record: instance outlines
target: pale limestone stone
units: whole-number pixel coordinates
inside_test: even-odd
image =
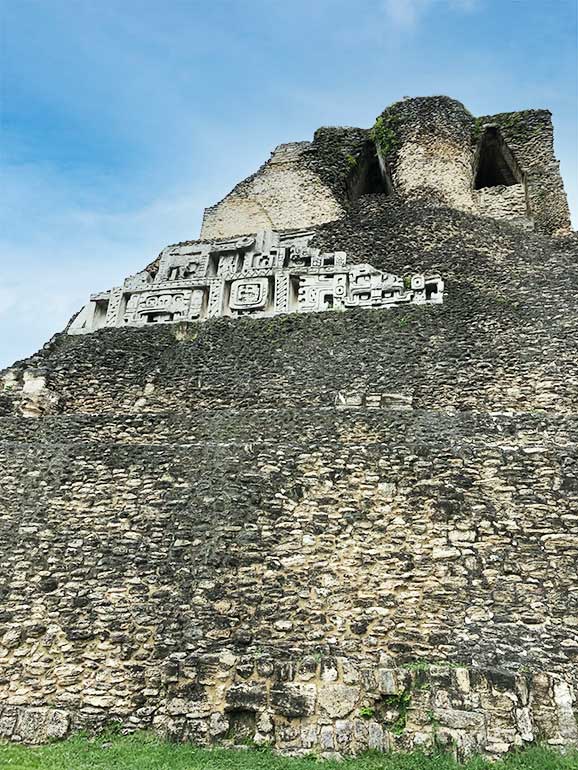
[[[374,721],[370,721],[368,727],[368,748],[371,750],[380,751],[384,751],[387,749],[386,740],[383,727],[378,723]]]
[[[256,722],[257,728],[260,733],[267,734],[271,733],[274,729],[274,723],[270,714],[265,712],[260,714]]]
[[[335,749],[334,735],[333,728],[329,726],[322,726],[320,730],[319,739],[320,746],[323,751],[330,751]]]
[[[565,740],[570,740],[574,742],[578,742],[578,728],[576,714],[574,710],[576,701],[573,690],[566,682],[561,681],[554,683],[554,697],[557,708],[560,733]]]
[[[335,725],[335,739],[337,747],[340,751],[350,749],[354,733],[354,729],[353,722],[348,720],[336,720]]]
[[[116,698],[111,695],[106,696],[104,695],[92,695],[88,694],[84,696],[84,702],[88,705],[93,706],[97,708],[104,709],[113,708],[116,704]]]
[[[348,265],[345,252],[322,253],[308,245],[314,233],[307,231],[284,234],[267,229],[250,236],[215,242],[197,242],[187,246],[168,247],[161,254],[158,269],[154,277],[147,271],[126,278],[123,285],[90,297],[92,312],[79,314],[68,327],[68,334],[83,334],[93,332],[103,327],[140,327],[155,323],[171,323],[206,320],[217,317],[269,317],[281,314],[338,311],[354,308],[384,308],[410,304],[439,304],[443,302],[444,283],[439,275],[415,274],[404,278],[377,270],[369,264]],[[31,376],[23,387],[24,403],[29,411],[45,412],[52,397],[42,376]],[[366,394],[366,407],[412,408],[412,397],[404,394]],[[131,410],[138,412],[147,410],[154,388],[149,382],[137,395]],[[349,397],[345,396],[344,405],[348,405]]]
[[[301,731],[301,744],[303,748],[308,749],[312,748],[317,745],[318,737],[318,729],[317,725],[310,724],[303,727]]]
[[[443,725],[453,729],[483,729],[485,722],[483,714],[455,709],[450,708],[446,709],[437,708],[434,712],[435,716]]]
[[[4,708],[0,713],[0,737],[9,738],[13,735],[16,725],[18,711],[14,708]]]
[[[319,688],[318,702],[321,709],[329,718],[342,718],[349,715],[357,705],[360,697],[360,688],[339,684],[326,684]]]
[[[14,729],[23,743],[42,743],[52,739],[64,738],[69,731],[70,720],[67,712],[43,707],[21,709],[18,714],[17,724]]]
[[[308,142],[279,145],[273,153],[271,159],[252,177],[241,183],[221,202],[205,210],[201,234],[201,239],[224,238],[242,234],[249,234],[261,229],[296,229],[314,226],[337,219],[344,215],[344,210],[333,194],[317,175],[302,164],[301,156],[310,146]]]
[[[274,623],[274,628],[279,631],[288,631],[293,628],[293,624],[291,621],[283,620],[279,620]]]
[[[432,138],[428,144],[418,141],[407,141],[400,150],[397,164],[393,173],[394,187],[406,198],[423,194],[424,189],[434,191],[445,204],[462,210],[471,211],[474,207],[471,189],[471,171],[473,155],[469,148],[465,149],[445,140]]]
[[[321,680],[324,682],[333,682],[337,681],[338,677],[338,671],[336,667],[332,665],[323,664],[321,672]]]
[[[436,560],[456,559],[460,557],[460,549],[453,547],[446,546],[448,547],[439,546],[434,548],[432,552],[432,558]]]
[[[397,694],[400,690],[400,685],[395,671],[391,669],[379,669],[377,673],[379,692],[385,695],[390,695]]]
[[[464,693],[469,693],[471,689],[470,677],[468,669],[462,668],[457,668],[454,675],[456,684],[459,690]]]
[[[517,724],[522,741],[530,742],[534,740],[534,731],[529,707],[523,707],[525,708],[515,710]]]
[[[16,647],[21,643],[22,637],[22,633],[20,628],[12,628],[7,631],[2,637],[1,642],[1,646],[7,649],[12,649]]]

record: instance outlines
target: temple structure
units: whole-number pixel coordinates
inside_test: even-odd
[[[37,353],[0,374],[0,736],[35,743],[117,721],[128,731],[143,728],[201,745],[265,744],[290,754],[350,755],[369,749],[445,748],[461,758],[479,752],[495,757],[538,740],[563,748],[578,744],[577,708],[578,666],[578,248],[554,151],[551,114],[541,109],[478,117],[448,97],[405,99],[381,112],[372,128],[320,128],[311,141],[281,145],[258,171],[205,213],[200,239],[170,245],[113,288],[94,293],[67,326]]]

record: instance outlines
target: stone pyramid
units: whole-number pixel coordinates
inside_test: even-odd
[[[0,413],[0,736],[34,743],[119,720],[125,729],[145,728],[202,745],[256,742],[290,753],[353,754],[369,749],[451,746],[460,758],[478,750],[494,756],[538,739],[562,746],[578,742],[576,711],[578,636],[578,245],[554,153],[551,113],[536,110],[475,118],[459,103],[443,96],[403,100],[382,112],[372,129],[321,128],[311,141],[279,146],[261,168],[205,213],[201,238],[168,247],[116,287],[92,296],[75,318],[38,353],[0,373]]]

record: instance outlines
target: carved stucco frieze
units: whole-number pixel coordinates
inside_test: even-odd
[[[380,308],[409,304],[440,304],[443,300],[444,284],[441,276],[419,274],[401,277],[381,271],[368,264],[348,265],[345,252],[322,253],[309,245],[313,232],[282,234],[269,230],[238,239],[180,245],[164,249],[155,277],[146,271],[126,278],[122,286],[93,296],[69,327],[69,334],[89,333],[102,327],[143,326],[153,323],[205,320],[209,318],[242,316],[267,317],[285,313],[301,313],[348,309],[353,307]]]

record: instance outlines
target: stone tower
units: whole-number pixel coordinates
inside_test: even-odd
[[[404,100],[383,111],[372,128],[321,128],[311,141],[279,146],[261,168],[205,213],[200,239],[169,246],[145,268],[97,295],[39,353],[1,373],[0,416],[3,483],[0,492],[0,734],[16,740],[39,741],[119,719],[126,729],[146,728],[203,745],[257,741],[290,753],[351,754],[369,749],[451,746],[460,757],[479,750],[494,756],[539,738],[560,746],[577,743],[576,706],[578,639],[578,423],[578,247],[553,149],[552,122],[547,110],[474,117],[456,100],[437,97]]]

